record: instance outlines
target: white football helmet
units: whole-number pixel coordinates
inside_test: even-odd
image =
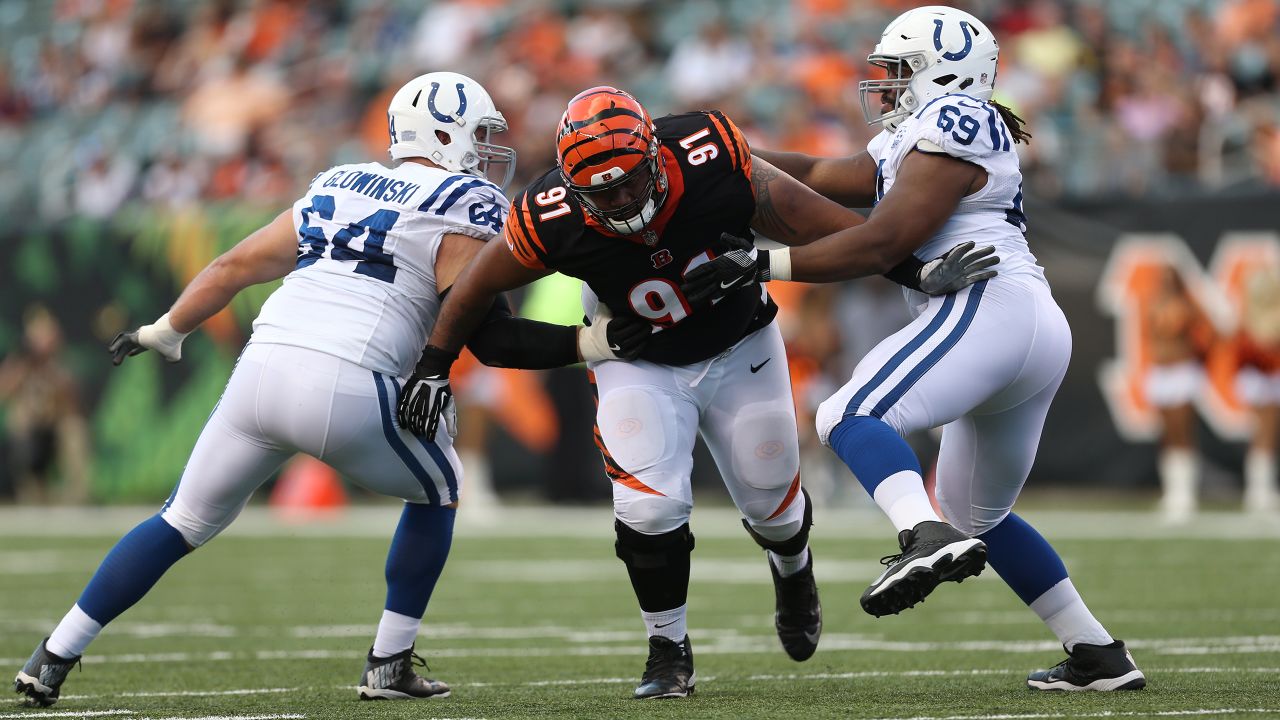
[[[491,135],[507,130],[507,123],[487,92],[478,82],[461,74],[449,72],[435,72],[422,75],[410,81],[397,91],[387,108],[391,142],[389,153],[393,159],[418,157],[427,159],[450,171],[468,173],[492,180],[505,189],[515,172],[516,154],[514,148],[490,143]],[[501,183],[488,175],[492,164],[505,164]]]
[[[888,70],[889,79],[859,82],[859,92],[864,116],[870,124],[882,123],[890,131],[895,130],[902,119],[921,108],[934,98],[954,92],[962,92],[984,101],[990,99],[994,85],[999,48],[995,38],[985,25],[969,13],[945,6],[927,6],[911,10],[899,16],[889,24],[868,59],[870,63]],[[879,114],[880,94],[886,91],[897,91],[896,104],[892,111]]]

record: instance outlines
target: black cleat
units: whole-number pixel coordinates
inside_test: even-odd
[[[1145,676],[1139,669],[1122,641],[1116,640],[1105,646],[1078,643],[1068,653],[1067,659],[1050,669],[1033,671],[1027,678],[1027,687],[1038,690],[1091,691],[1140,690],[1146,686]]]
[[[426,662],[410,648],[387,658],[375,658],[371,647],[358,689],[360,700],[410,700],[432,698],[444,698],[450,695],[450,687],[443,682],[419,676],[413,670],[414,666],[426,667]]]
[[[690,642],[687,634],[680,644],[660,636],[649,637],[649,655],[641,682],[634,692],[634,699],[656,699],[686,697],[694,693],[696,679]]]
[[[775,627],[785,652],[795,661],[804,661],[810,658],[816,650],[822,628],[821,606],[813,570],[813,560],[811,551],[806,567],[791,576],[783,578],[770,559],[769,564],[773,579],[776,600]]]
[[[14,691],[26,695],[26,704],[46,707],[54,704],[60,696],[60,688],[71,668],[80,662],[80,657],[67,659],[55,655],[48,650],[46,645],[48,638],[44,638],[37,647],[28,661],[17,674],[14,681]]]
[[[966,578],[978,575],[985,566],[987,554],[985,543],[978,539],[969,537],[945,522],[925,521],[908,530],[901,531],[898,538],[902,553],[882,558],[881,563],[887,566],[886,570],[870,585],[860,598],[860,604],[867,613],[877,617],[898,613],[921,602],[942,582],[950,581],[959,582]]]

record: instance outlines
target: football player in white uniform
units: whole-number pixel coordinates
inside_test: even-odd
[[[290,456],[301,451],[324,461],[367,488],[406,500],[386,563],[387,601],[358,689],[360,699],[404,699],[448,696],[447,684],[418,676],[412,669],[413,647],[422,616],[449,551],[463,471],[447,432],[428,443],[400,428],[395,411],[404,379],[413,371],[440,307],[441,296],[485,242],[501,234],[508,205],[502,189],[514,171],[514,150],[488,141],[507,124],[482,86],[461,74],[440,72],[416,77],[397,92],[388,109],[393,167],[372,163],[337,166],[318,175],[302,199],[205,268],[158,321],[117,337],[110,346],[115,364],[149,349],[177,363],[184,338],[247,286],[284,277],[283,285],[266,301],[222,397],[197,440],[181,479],[159,513],[137,526],[111,550],[76,603],[17,675],[14,688],[40,706],[55,703],[67,673],[104,626],[142,598],[171,565],[230,525],[259,486]],[[495,307],[472,350],[483,362],[531,369],[625,356],[646,333],[626,334],[626,322],[606,320],[581,329],[513,319],[508,309]],[[504,165],[507,174],[497,185],[486,178]]]
[[[946,6],[912,9],[891,22],[868,60],[888,71],[888,79],[863,82],[860,89],[868,121],[885,127],[862,154],[838,160],[764,151],[757,154],[832,199],[854,207],[875,206],[866,223],[808,244],[772,251],[742,250],[752,263],[725,255],[688,273],[685,293],[691,297],[738,279],[826,282],[851,278],[848,266],[866,261],[854,248],[880,248],[888,259],[905,250],[927,258],[964,240],[995,245],[1001,274],[941,298],[907,292],[915,320],[872,350],[859,364],[850,382],[820,407],[817,422],[821,440],[839,454],[898,529],[901,553],[884,559],[887,567],[861,597],[862,608],[874,615],[895,614],[923,600],[940,583],[977,575],[987,561],[1060,639],[1070,657],[1054,668],[1031,673],[1027,685],[1038,689],[1109,690],[1142,688],[1146,681],[1122,642],[1114,639],[1087,609],[1055,551],[1031,526],[1010,511],[1032,466],[1048,407],[1067,369],[1071,347],[1070,330],[1026,241],[1019,164],[1013,145],[1028,138],[1014,113],[991,102],[999,47],[988,29],[973,16]],[[937,499],[950,524],[937,516],[923,486],[920,464],[901,436],[938,425],[944,428],[937,474]],[[867,99],[880,96],[878,114]]]

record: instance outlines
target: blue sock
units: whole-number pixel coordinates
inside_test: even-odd
[[[1068,576],[1065,566],[1059,556],[1042,535],[1017,515],[1012,513],[994,527],[978,536],[988,545],[988,563],[1028,606],[1043,594]]]
[[[885,422],[877,418],[868,416],[847,416],[829,434],[829,445],[850,469],[869,494],[874,495],[876,487],[886,478],[903,471],[912,471],[918,475],[922,475],[919,461],[912,450],[897,432]]]
[[[181,534],[158,514],[142,522],[119,541],[107,555],[86,587],[77,603],[84,613],[101,625],[106,625],[141,599],[170,567],[190,551]]]
[[[457,509],[434,505],[406,503],[389,551],[385,571],[388,586],[385,609],[412,618],[421,618],[444,566],[450,550]]]

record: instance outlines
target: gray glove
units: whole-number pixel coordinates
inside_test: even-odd
[[[976,249],[974,241],[969,241],[957,245],[943,255],[924,264],[918,275],[919,290],[933,296],[950,294],[979,281],[988,279],[997,275],[997,271],[989,268],[999,263],[999,257],[995,255],[995,248],[989,245]]]

